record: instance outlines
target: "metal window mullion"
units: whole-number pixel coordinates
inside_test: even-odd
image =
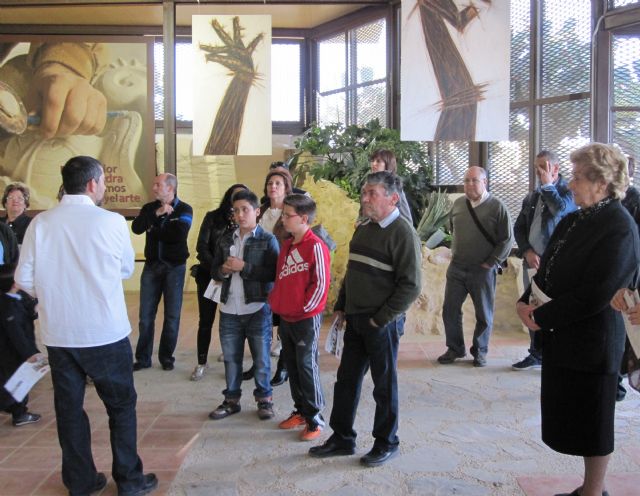
[[[357,89],[354,89],[354,85],[357,84],[357,40],[356,29],[351,29],[346,32],[347,66],[347,78],[345,90],[346,110],[346,125],[356,124],[357,120]]]
[[[530,87],[529,98],[531,102],[529,116],[529,163],[533,163],[541,145],[540,129],[542,106],[539,104],[533,103],[542,97],[542,10],[543,12],[542,3],[537,0],[531,0],[531,9],[530,16],[532,24],[530,43]],[[533,168],[529,167],[529,190],[532,191],[535,187],[536,176]]]

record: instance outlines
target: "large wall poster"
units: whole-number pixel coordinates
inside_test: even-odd
[[[498,141],[508,139],[510,55],[509,0],[402,0],[401,113],[401,136],[403,140],[433,141],[440,140]]]
[[[203,15],[193,15],[192,20],[194,106],[193,129],[193,155],[271,155],[272,149],[270,102],[271,98],[270,79],[271,17],[266,15],[221,16]]]
[[[0,82],[6,90],[0,92],[0,104],[9,102],[13,112],[25,110],[31,115],[27,129],[21,133],[0,128],[0,187],[14,181],[25,182],[31,190],[31,208],[37,210],[53,207],[61,183],[60,168],[70,158],[77,155],[88,155],[99,159],[105,166],[106,191],[104,204],[106,208],[132,213],[149,200],[148,191],[155,175],[154,121],[152,100],[153,92],[153,40],[140,37],[56,36],[28,36],[0,35]],[[62,110],[55,119],[59,124],[58,132],[48,140],[40,133],[38,121],[56,106],[55,94],[62,95]],[[107,117],[103,129],[97,133],[83,126],[70,132],[64,126],[81,116],[84,122],[90,121],[99,113]],[[62,92],[45,89],[65,87]],[[12,90],[13,96],[7,94],[6,87]],[[43,73],[50,79],[46,83]]]

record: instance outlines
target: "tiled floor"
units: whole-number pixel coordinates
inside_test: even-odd
[[[170,376],[159,370],[142,371],[135,376],[139,394],[138,409],[138,447],[146,472],[155,472],[161,480],[159,494],[169,493],[171,484],[179,473],[198,472],[198,458],[185,461],[192,447],[197,446],[199,450],[213,438],[217,443],[232,438],[224,426],[207,421],[206,413],[219,399],[219,390],[211,390],[213,378],[208,376],[200,383],[190,383],[186,378],[194,356],[196,311],[193,297],[185,297],[179,347],[184,363]],[[48,376],[38,384],[30,396],[30,410],[44,414],[41,422],[19,428],[11,427],[10,416],[0,415],[0,496],[54,496],[67,494],[60,477],[60,449],[58,445],[53,409],[52,387]],[[521,494],[528,496],[545,496],[568,491],[580,484],[581,474],[575,467],[567,474],[539,474],[529,471],[516,475],[512,493],[496,489],[495,494]],[[444,349],[442,337],[428,337],[424,339],[404,340],[400,347],[399,368],[406,374],[428,374],[432,379],[439,369],[434,360]],[[93,389],[88,386],[85,405],[92,427],[93,452],[97,469],[109,475],[111,460],[107,418],[102,404]],[[640,494],[640,446],[625,445],[620,451],[624,457],[624,468],[615,467],[606,477],[611,496],[636,496]],[[522,351],[526,348],[527,338],[524,332],[492,337],[491,361],[505,364],[502,368],[508,368],[515,347]],[[157,377],[171,377],[169,388],[190,388],[193,393],[189,400],[193,405],[177,405],[165,395],[150,393],[157,385]],[[500,367],[494,371],[484,370],[485,376],[492,377],[500,387],[518,388],[517,373],[500,375]],[[332,375],[339,364],[334,357],[322,354],[321,371]],[[128,295],[131,323],[137,322],[137,295]],[[399,494],[466,494],[465,490],[454,492],[421,490],[396,493]],[[252,429],[251,416],[243,411],[244,418],[237,421],[242,429]],[[190,486],[182,484],[172,490],[171,494],[191,494]],[[306,490],[303,494],[350,494],[343,491]],[[101,495],[116,495],[116,485],[110,480]],[[222,364],[214,364],[216,380],[220,381]],[[193,494],[215,494],[195,487]],[[214,338],[212,355],[217,355],[219,347]],[[465,373],[466,367],[461,363],[454,371]],[[219,451],[223,459],[228,445],[223,445]],[[282,399],[287,395],[285,388],[278,388]],[[228,494],[244,494],[251,491],[235,490]],[[478,377],[471,366],[469,377]],[[389,494],[380,489],[372,494]],[[494,494],[490,491],[467,494]],[[456,436],[453,430],[443,436]],[[438,473],[436,479],[447,479]],[[635,420],[623,417],[622,422]],[[409,462],[412,454],[406,449]],[[415,419],[418,426],[424,420]],[[403,477],[395,472],[393,477]],[[137,338],[134,331],[132,342]],[[425,422],[435,421],[428,417]]]

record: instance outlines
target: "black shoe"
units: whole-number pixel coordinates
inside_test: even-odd
[[[106,485],[107,481],[105,474],[101,472],[97,472],[95,481],[93,486],[88,494],[91,494],[101,491]],[[69,492],[70,496],[74,496],[78,494],[86,494],[88,493],[79,493]]]
[[[209,418],[213,420],[217,420],[225,418],[233,414],[237,413],[241,411],[241,405],[236,401],[230,401],[224,400],[222,404],[218,406],[215,410],[209,413]]]
[[[29,424],[38,422],[41,418],[42,415],[29,412],[25,412],[25,413],[17,417],[13,418],[12,423],[13,426],[18,427]]]
[[[375,445],[369,452],[360,459],[360,463],[365,466],[370,467],[378,466],[385,463],[395,456],[399,453],[398,447],[396,446],[388,448],[382,448]]]
[[[342,446],[328,439],[324,444],[310,448],[309,453],[310,456],[316,458],[324,458],[338,456],[344,456],[353,455],[355,451],[354,447]]]
[[[473,366],[476,367],[485,367],[487,364],[486,355],[481,353],[479,353],[474,357],[473,362]]]
[[[146,365],[141,362],[137,361],[133,363],[133,371],[137,371],[151,367],[151,365]]]
[[[255,365],[252,365],[251,368],[246,371],[245,370],[242,374],[242,380],[244,381],[251,380],[254,376],[255,369]]]
[[[154,473],[150,473],[148,474],[144,474],[143,479],[143,483],[141,487],[135,490],[124,492],[119,492],[117,496],[142,496],[152,492],[158,487],[158,479]]]
[[[451,364],[456,360],[460,358],[464,358],[467,354],[463,351],[460,353],[455,352],[455,351],[449,347],[445,353],[438,357],[437,361],[441,364]]]
[[[97,492],[101,490],[106,486],[107,480],[105,474],[101,472],[98,472],[96,476],[96,481],[94,486],[91,492]]]
[[[287,370],[284,366],[277,368],[277,369],[273,377],[270,382],[271,386],[278,386],[284,384],[288,379],[289,375]]]
[[[553,496],[581,496],[580,489],[579,487],[577,490],[576,488],[573,492],[569,493],[560,493]],[[602,493],[602,496],[609,496],[609,494],[605,489]]]
[[[171,362],[166,362],[162,364],[162,369],[166,371],[169,371],[174,370],[174,364]]]

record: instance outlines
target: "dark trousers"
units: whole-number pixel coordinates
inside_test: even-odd
[[[212,336],[212,328],[214,323],[217,304],[210,299],[204,297],[204,293],[211,280],[211,276],[205,271],[198,270],[195,280],[196,281],[199,318],[197,337],[197,354],[198,364],[203,365],[207,363],[210,344]]]
[[[476,324],[474,330],[471,352],[473,356],[487,354],[493,321],[496,280],[496,268],[486,269],[479,265],[470,267],[463,266],[451,263],[447,271],[445,291],[442,314],[446,338],[446,346],[459,354],[465,353],[465,346],[463,333],[462,306],[467,296],[471,297],[475,311]]]
[[[282,346],[281,359],[284,358],[289,375],[290,388],[295,410],[303,415],[311,427],[319,425],[324,426],[324,421],[320,413],[324,406],[324,400],[322,390],[318,361],[318,348],[320,328],[322,323],[322,315],[321,314],[296,322],[288,322],[281,316],[279,330]]]
[[[330,421],[333,433],[330,439],[341,446],[354,447],[357,434],[353,428],[364,376],[369,366],[374,385],[373,394],[376,405],[373,430],[374,445],[384,448],[391,448],[400,444],[396,434],[398,426],[398,412],[397,355],[400,337],[403,333],[403,317],[380,328],[373,327],[369,322],[370,315],[347,315],[343,352],[337,374],[337,380],[334,387],[334,401]]]
[[[155,319],[160,298],[164,296],[164,319],[158,355],[161,364],[172,364],[175,360],[173,356],[177,343],[183,294],[185,270],[186,265],[171,266],[161,262],[146,262],[141,276],[140,295],[139,326],[139,336],[135,353],[136,360],[146,366],[150,366],[152,353],[155,328]]]
[[[89,420],[83,408],[87,375],[92,379],[97,392],[104,404],[109,418],[110,437],[112,453],[112,474],[119,492],[135,491],[143,485],[142,463],[137,453],[136,401],[137,397],[133,382],[131,346],[128,337],[117,342],[101,346],[82,348],[47,347],[54,391],[54,399],[59,442],[62,450],[62,479],[71,494],[90,494],[96,482],[96,470],[91,449],[91,432]]]

